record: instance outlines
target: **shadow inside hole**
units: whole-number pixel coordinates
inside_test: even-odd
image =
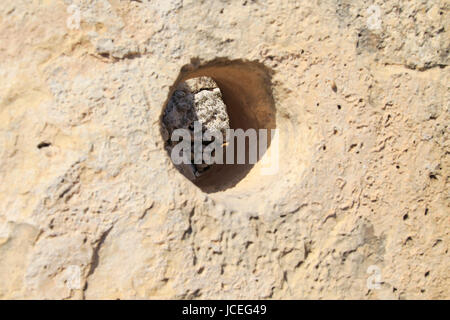
[[[211,77],[217,84],[221,91],[223,100],[227,108],[227,112],[229,116],[231,129],[241,129],[246,130],[252,128],[258,132],[258,129],[268,129],[267,149],[270,145],[270,129],[276,129],[276,120],[274,103],[271,86],[271,79],[272,71],[258,62],[250,62],[239,60],[227,60],[219,59],[198,67],[195,62],[182,68],[180,75],[172,88],[167,101],[169,101],[175,89],[179,83],[188,79],[203,76]],[[254,164],[249,164],[249,146],[247,137],[245,146],[246,158],[246,164],[237,164],[237,140],[234,144],[234,164],[215,164],[205,173],[192,182],[204,192],[209,193],[221,192],[234,187],[248,175]],[[259,147],[259,135],[257,135],[257,144]]]

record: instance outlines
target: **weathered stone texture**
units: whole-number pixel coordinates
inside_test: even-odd
[[[222,138],[222,142],[226,140],[226,129],[230,129],[230,122],[226,106],[222,99],[222,95],[220,89],[212,78],[203,76],[189,79],[178,84],[163,112],[162,127],[162,134],[169,156],[172,156],[173,147],[181,141],[173,141],[172,136],[174,130],[179,129],[187,130],[190,134],[191,142],[191,152],[188,156],[191,161],[190,164],[183,163],[175,166],[189,179],[194,180],[208,170],[211,166],[204,163],[198,164],[194,164],[194,150],[195,139],[198,139],[201,149],[196,152],[203,154],[205,148],[212,143],[218,147],[220,143],[213,142],[207,143],[207,137],[203,141],[202,136],[195,138],[195,124],[197,121],[198,127],[198,132],[204,134],[206,130],[211,134],[219,134]]]
[[[0,298],[114,298],[352,298],[373,299],[450,298],[449,221],[449,55],[449,1],[373,1],[381,10],[368,12],[368,1],[333,0],[315,1],[193,1],[44,0],[46,1],[0,1]],[[276,127],[280,130],[280,168],[275,176],[260,175],[260,162],[233,187],[219,193],[204,193],[176,170],[165,151],[160,124],[162,109],[180,72],[194,71],[208,64],[212,75],[215,63],[225,66],[259,64],[270,70],[267,85],[273,95]],[[379,270],[382,283],[378,290],[367,287],[372,265]],[[67,282],[69,271],[79,275],[79,283]],[[242,104],[257,108],[258,96]],[[248,81],[239,81],[244,90],[256,85]],[[79,29],[73,8],[81,10]],[[233,73],[222,72],[225,86]],[[199,91],[200,95],[215,94],[215,90]]]

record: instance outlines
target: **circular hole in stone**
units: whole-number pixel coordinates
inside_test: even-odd
[[[259,63],[253,62],[221,60],[200,65],[193,63],[182,68],[179,76],[170,91],[161,116],[161,132],[169,157],[177,142],[171,140],[174,129],[181,128],[190,130],[192,136],[194,127],[191,120],[199,121],[202,125],[202,133],[206,129],[215,128],[222,132],[225,128],[246,130],[253,129],[259,134],[259,129],[267,129],[267,150],[271,142],[271,129],[276,129],[276,121],[274,103],[271,88],[271,71]],[[258,175],[250,178],[250,173],[255,164],[250,162],[249,154],[254,146],[249,145],[250,138],[246,137],[245,142],[245,164],[237,164],[238,148],[239,143],[235,137],[233,144],[226,140],[228,136],[224,133],[223,164],[184,164],[175,166],[182,174],[196,185],[203,191],[209,193],[219,192],[236,188],[245,180],[256,180],[262,178]],[[230,147],[234,149],[234,163],[226,163],[226,155]],[[261,136],[256,134],[256,146],[259,152],[259,147]],[[202,148],[206,147],[210,142],[204,142]]]

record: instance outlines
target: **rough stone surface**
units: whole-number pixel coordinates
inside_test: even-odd
[[[226,141],[226,129],[230,128],[229,119],[226,106],[222,99],[222,95],[220,89],[212,78],[208,77],[197,77],[182,82],[178,85],[170,99],[164,111],[162,125],[163,137],[166,143],[166,148],[170,156],[173,148],[178,142],[172,141],[172,134],[174,130],[179,129],[189,130],[191,139],[191,154],[187,156],[192,160],[190,164],[180,164],[175,166],[190,180],[194,180],[208,170],[210,166],[204,163],[200,164],[194,164],[194,155],[195,127],[194,123],[198,122],[200,131],[204,133],[207,129],[211,134],[218,133],[222,135],[222,141]],[[205,148],[214,142],[209,143],[205,140],[200,142],[203,148],[197,151],[203,153]]]
[[[445,1],[358,1],[343,0],[305,1],[193,1],[46,0],[40,1],[0,1],[0,298],[110,299],[161,298],[324,298],[401,299],[450,298],[449,257],[449,84],[449,3]],[[167,155],[160,129],[162,109],[181,70],[194,70],[217,62],[229,67],[235,62],[260,64],[270,70],[270,83],[280,140],[280,168],[275,176],[260,176],[260,162],[234,187],[218,193],[204,193],[176,170]],[[374,279],[368,270],[379,270],[380,288],[369,288],[366,284]],[[70,4],[80,9],[80,27],[75,29],[77,20]],[[79,283],[66,280],[75,269]],[[371,4],[379,6],[379,14],[367,10]],[[241,80],[242,86],[253,84]]]
[[[208,77],[198,77],[181,82],[177,87],[168,103],[167,107],[164,111],[163,124],[170,135],[175,129],[182,129],[193,130],[193,124],[196,120],[202,124],[202,130],[218,131],[225,132],[226,129],[230,128],[229,119],[226,106],[222,99],[222,95],[220,89],[214,81]]]

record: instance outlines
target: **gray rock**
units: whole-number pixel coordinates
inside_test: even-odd
[[[168,103],[164,113],[163,119],[164,129],[163,127],[164,137],[166,140],[167,150],[170,154],[173,147],[178,142],[172,142],[170,138],[174,130],[181,128],[190,130],[192,138],[194,134],[194,122],[197,121],[201,123],[203,133],[207,130],[214,131],[220,131],[225,141],[225,135],[226,129],[231,128],[226,106],[222,99],[222,94],[219,87],[213,79],[209,77],[198,77],[181,82],[177,87]],[[183,174],[191,180],[194,180],[211,167],[203,163],[189,166],[177,167]],[[193,170],[186,175],[186,168]],[[204,143],[203,148],[210,144]],[[193,149],[193,139],[192,141],[192,151]]]

